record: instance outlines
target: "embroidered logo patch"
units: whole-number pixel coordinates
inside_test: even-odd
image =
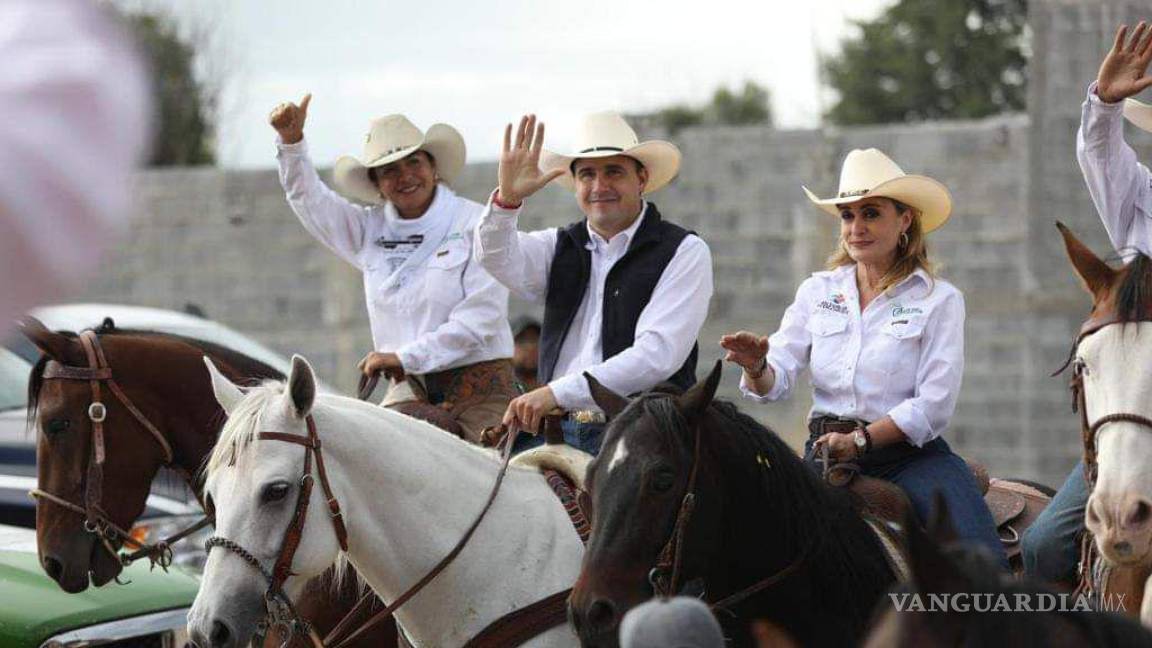
[[[892,309],[891,314],[892,318],[903,317],[914,315],[923,314],[923,309],[916,307],[905,307],[900,304],[895,304]]]
[[[830,296],[828,300],[819,301],[816,307],[829,311],[845,315],[849,313],[848,308],[845,304],[846,299],[843,293],[835,293]]]

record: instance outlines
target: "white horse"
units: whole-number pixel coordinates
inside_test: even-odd
[[[1094,301],[1090,320],[1096,330],[1083,336],[1076,349],[1075,366],[1082,380],[1087,421],[1095,432],[1095,448],[1098,476],[1086,505],[1085,521],[1101,554],[1112,566],[1127,569],[1140,577],[1152,568],[1152,261],[1140,258],[1120,269],[1112,269],[1061,225],[1067,251],[1076,271]],[[1152,627],[1152,578],[1145,582],[1140,615],[1144,625]],[[1124,603],[1129,606],[1141,595],[1138,588]]]
[[[497,454],[471,445],[426,423],[368,403],[316,392],[313,370],[303,358],[294,355],[288,382],[270,382],[244,393],[208,363],[215,395],[230,417],[206,466],[206,490],[215,508],[217,534],[245,548],[270,572],[293,514],[303,471],[304,447],[293,443],[255,439],[258,432],[277,432],[307,436],[305,417],[312,414],[322,446],[326,471],[348,529],[347,559],[382,600],[392,602],[450,552],[485,504],[501,464]],[[572,586],[579,572],[584,547],[564,510],[540,473],[510,466],[496,500],[466,546],[447,569],[398,611],[395,617],[415,646],[459,646],[501,616]],[[233,552],[215,548],[209,556],[198,595],[189,614],[189,629],[200,648],[245,646],[265,612],[263,597],[268,581]],[[284,590],[292,599],[309,579],[335,563],[341,552],[320,486],[313,488],[303,534]],[[566,623],[532,639],[531,646],[576,646],[578,641]]]

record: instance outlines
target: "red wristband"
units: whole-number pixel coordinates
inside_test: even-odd
[[[494,193],[492,199],[492,203],[501,209],[510,210],[514,210],[518,209],[522,206],[522,202],[515,204],[508,204],[501,201],[500,197],[499,188]]]

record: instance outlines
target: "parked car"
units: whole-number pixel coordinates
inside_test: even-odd
[[[78,648],[100,646],[111,648],[181,648],[187,643],[186,616],[198,589],[198,579],[177,566],[166,571],[150,570],[145,561],[128,566],[121,574],[122,585],[113,585],[76,594],[66,593],[44,574],[39,564],[34,530],[0,524],[0,647]]]

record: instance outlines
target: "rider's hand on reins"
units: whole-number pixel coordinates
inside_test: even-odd
[[[293,144],[300,142],[303,137],[303,130],[311,97],[310,93],[303,97],[299,105],[288,102],[282,103],[275,107],[269,116],[269,123],[277,132],[284,143]]]
[[[820,448],[826,445],[828,447],[830,459],[837,462],[846,461],[850,461],[858,458],[858,450],[852,435],[840,433],[830,432],[821,436],[814,442],[813,447],[814,451],[819,452]]]
[[[550,386],[544,386],[515,398],[510,402],[503,418],[503,424],[510,429],[516,429],[527,431],[532,434],[537,434],[545,416],[557,408],[556,398]]]
[[[397,381],[403,381],[406,375],[403,365],[398,355],[394,353],[383,353],[374,351],[369,353],[359,362],[358,369],[366,376],[370,376],[377,374],[383,374],[386,378]]]

